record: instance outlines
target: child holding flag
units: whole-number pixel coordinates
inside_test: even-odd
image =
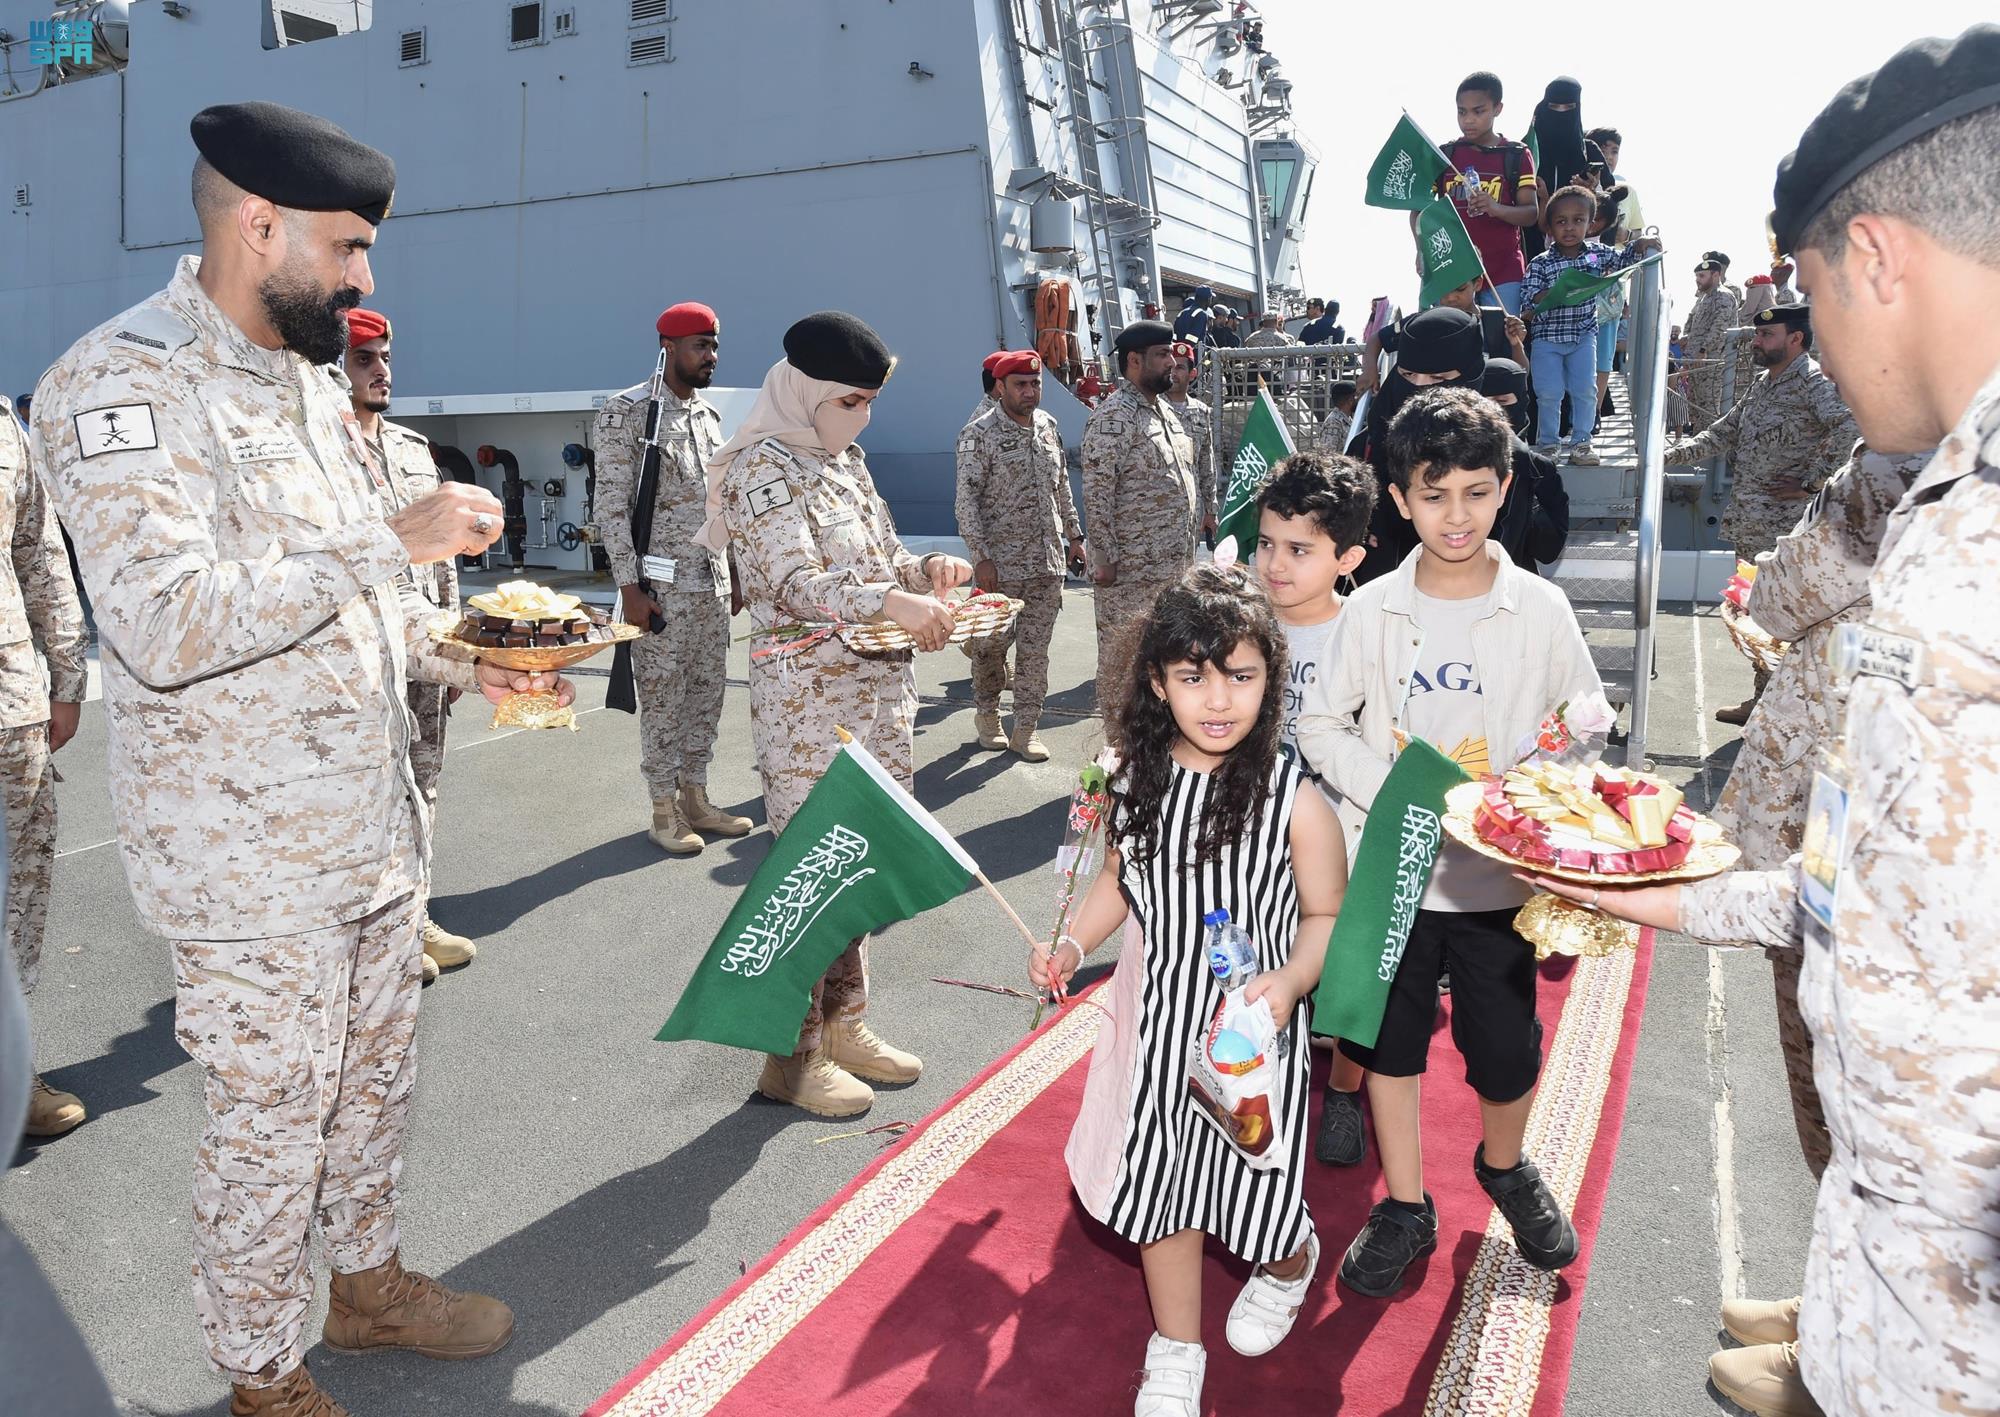
[[[1507,764],[1506,754],[1558,703],[1603,690],[1572,611],[1559,588],[1518,567],[1490,537],[1512,470],[1512,433],[1499,407],[1470,389],[1440,388],[1417,393],[1390,422],[1383,447],[1395,509],[1413,524],[1420,544],[1393,573],[1370,582],[1348,599],[1296,730],[1301,753],[1352,806],[1394,822],[1400,813],[1382,791],[1403,744],[1413,738],[1431,743],[1473,776]],[[1541,1269],[1557,1270],[1576,1258],[1576,1231],[1521,1146],[1542,1063],[1535,953],[1511,922],[1529,893],[1505,868],[1447,841],[1402,951],[1373,1048],[1342,1038],[1340,1052],[1367,1070],[1370,1110],[1387,1192],[1349,1248],[1339,1272],[1343,1284],[1372,1298],[1396,1293],[1411,1262],[1437,1247],[1438,1216],[1422,1179],[1421,1092],[1436,1011],[1439,969],[1451,969],[1451,1033],[1480,1104],[1484,1138],[1472,1161],[1479,1182],[1509,1221],[1522,1256]]]
[[[1307,690],[1317,682],[1343,601],[1335,586],[1353,573],[1363,559],[1376,496],[1376,476],[1368,464],[1343,456],[1301,452],[1280,462],[1258,497],[1261,518],[1255,568],[1287,641],[1288,663],[1283,695],[1283,748],[1297,762],[1296,723]],[[1366,1130],[1360,1103],[1363,1068],[1336,1052],[1323,1103],[1314,1149],[1315,1158],[1326,1165],[1356,1166],[1366,1157]],[[1306,767],[1305,774],[1338,810],[1339,797],[1318,774]]]
[[[1104,1021],[1065,1158],[1077,1193],[1091,1215],[1138,1245],[1155,1327],[1135,1408],[1138,1417],[1199,1417],[1206,1356],[1200,1340],[1202,1240],[1210,1233],[1257,1267],[1229,1311],[1230,1346],[1251,1357],[1271,1351],[1289,1332],[1317,1267],[1320,1250],[1302,1192],[1309,1079],[1304,1000],[1316,983],[1345,882],[1346,851],[1336,815],[1280,749],[1286,655],[1280,627],[1262,593],[1240,569],[1201,565],[1159,595],[1144,624],[1117,735],[1125,757],[1116,774],[1105,865],[1077,916],[1074,935],[1031,952],[1028,976],[1039,989],[1074,975],[1084,951],[1122,928],[1119,966],[1102,998]],[[1200,1111],[1188,1092],[1189,1055],[1223,995],[1205,960],[1203,915],[1219,908],[1249,932],[1262,971],[1244,987],[1246,1000],[1266,1002],[1290,1046],[1274,1063],[1282,1079],[1272,1101],[1278,1166],[1254,1167]],[[1295,874],[1295,859],[1330,864]]]
[[[1530,262],[1521,289],[1522,314],[1528,319],[1532,338],[1531,371],[1538,407],[1539,451],[1552,458],[1557,457],[1562,398],[1568,393],[1572,406],[1571,464],[1593,467],[1601,461],[1591,445],[1598,410],[1596,289],[1578,302],[1557,285],[1564,272],[1577,271],[1588,277],[1605,277],[1629,267],[1660,246],[1658,239],[1638,239],[1615,251],[1586,236],[1596,212],[1597,196],[1582,187],[1566,186],[1549,197],[1545,223],[1551,244]]]

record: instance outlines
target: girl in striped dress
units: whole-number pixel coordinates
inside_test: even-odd
[[[1335,814],[1279,751],[1285,640],[1265,598],[1242,571],[1202,565],[1160,595],[1147,618],[1113,738],[1121,754],[1106,864],[1076,918],[1075,934],[1030,956],[1030,979],[1038,985],[1074,974],[1084,950],[1119,932],[1122,951],[1113,981],[1098,997],[1106,1012],[1066,1157],[1076,1191],[1092,1215],[1138,1247],[1155,1325],[1136,1406],[1138,1417],[1197,1417],[1206,1360],[1200,1339],[1200,1277],[1204,1235],[1212,1234],[1256,1269],[1230,1310],[1226,1333],[1232,1347],[1252,1357],[1267,1352],[1289,1332],[1318,1263],[1319,1247],[1302,1194],[1310,1090],[1304,1001],[1316,985],[1346,879],[1344,842]],[[1263,998],[1290,1039],[1274,1108],[1284,1155],[1278,1169],[1255,1171],[1199,1112],[1186,1082],[1190,1049],[1221,1000],[1221,986],[1206,964],[1203,915],[1218,908],[1249,930],[1262,972],[1246,987],[1248,1000]],[[1295,875],[1294,860],[1314,863]]]

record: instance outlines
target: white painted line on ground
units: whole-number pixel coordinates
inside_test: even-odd
[[[1713,1142],[1715,1149],[1715,1215],[1719,1264],[1719,1287],[1722,1298],[1744,1296],[1739,1203],[1734,1167],[1734,1135],[1731,1086],[1727,1062],[1727,1016],[1722,952],[1711,947],[1707,953],[1708,998],[1705,1022],[1706,1056],[1713,1099]],[[1690,616],[1693,639],[1693,670],[1697,745],[1705,806],[1712,808],[1715,799],[1701,638],[1702,616]]]
[[[111,838],[88,845],[56,853],[53,859],[57,860],[102,848],[116,843],[116,838]]]

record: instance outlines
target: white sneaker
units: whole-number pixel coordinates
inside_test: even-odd
[[[1286,1282],[1269,1275],[1262,1266],[1257,1267],[1230,1309],[1226,1330],[1228,1342],[1235,1351],[1246,1356],[1262,1356],[1276,1347],[1291,1331],[1306,1291],[1315,1274],[1321,1253],[1316,1234],[1309,1232],[1306,1264],[1299,1276]]]
[[[1588,440],[1572,445],[1568,460],[1573,466],[1601,466],[1601,458]]]
[[[1559,443],[1542,443],[1534,446],[1533,451],[1553,463],[1560,463],[1563,446]]]
[[[1170,1340],[1156,1333],[1149,1339],[1143,1381],[1136,1398],[1135,1417],[1201,1417],[1201,1393],[1206,1367],[1206,1352],[1200,1345]]]

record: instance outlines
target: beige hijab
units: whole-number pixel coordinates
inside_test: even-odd
[[[723,520],[722,483],[729,469],[740,454],[769,438],[823,457],[829,456],[814,426],[814,415],[822,403],[863,391],[856,386],[808,377],[782,357],[767,372],[754,405],[731,439],[706,464],[706,518],[695,540],[717,553],[725,549],[729,537]]]

